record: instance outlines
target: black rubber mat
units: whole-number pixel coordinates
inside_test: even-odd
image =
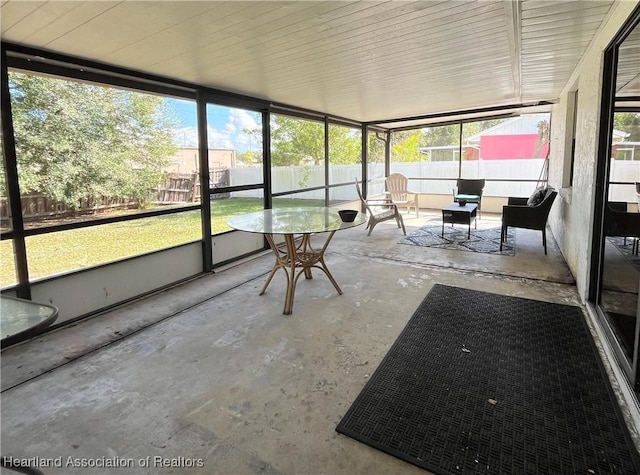
[[[547,474],[554,473],[569,474],[640,473],[640,463],[580,308],[439,285],[435,285],[416,311],[390,350],[336,428],[341,433],[423,468],[439,474]]]

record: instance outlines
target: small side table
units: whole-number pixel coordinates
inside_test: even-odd
[[[476,214],[477,212],[477,204],[473,203],[468,203],[461,207],[458,203],[453,203],[442,209],[442,237],[444,237],[444,227],[445,223],[456,224],[464,224],[468,225],[468,238],[470,238],[471,223],[473,222],[476,230],[477,228]]]

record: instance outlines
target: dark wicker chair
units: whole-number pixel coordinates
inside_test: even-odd
[[[624,243],[626,246],[626,238],[633,238],[632,253],[638,255],[638,246],[640,235],[640,213],[627,212],[627,202],[608,202],[605,212],[604,229],[604,235],[609,236],[624,237]]]
[[[544,198],[538,205],[534,206],[527,205],[528,198],[521,198],[509,197],[507,206],[503,206],[501,239],[500,250],[502,250],[503,242],[506,240],[508,227],[522,228],[542,231],[542,239],[545,255],[547,254],[546,237],[546,224],[550,210],[557,195],[557,191],[552,188],[548,188]]]
[[[461,178],[457,180],[457,192],[454,188],[453,192],[454,202],[465,201],[468,203],[477,203],[479,218],[481,218],[481,205],[482,195],[485,184],[485,179],[463,179]]]

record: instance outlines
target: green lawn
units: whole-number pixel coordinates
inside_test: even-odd
[[[97,265],[201,239],[201,227],[200,214],[197,210],[124,222],[107,224],[28,237],[26,243],[30,278],[34,279]],[[231,198],[233,199],[215,200],[211,204],[212,227],[213,235],[230,230],[227,224],[228,217],[247,212],[263,209],[263,200],[259,198]],[[7,240],[0,242],[0,286],[4,287],[16,283],[12,243]],[[316,206],[324,203],[312,200],[279,199],[275,206]]]

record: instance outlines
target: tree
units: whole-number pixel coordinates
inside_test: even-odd
[[[394,132],[392,136],[392,152],[393,160],[397,162],[419,162],[425,160],[425,156],[421,153],[419,149],[422,145],[423,139],[423,131],[419,129],[414,130]]]
[[[368,163],[384,163],[385,159],[386,143],[386,134],[375,132],[368,132]]]
[[[21,193],[43,193],[73,209],[77,207],[81,199],[98,200],[103,196],[114,198],[128,198],[144,201],[150,196],[151,190],[160,182],[164,168],[177,150],[172,140],[172,130],[175,124],[164,107],[163,97],[35,75],[11,72],[9,79]]]
[[[324,135],[324,123],[300,119],[287,116],[273,114],[271,120],[271,158],[273,166],[310,165],[317,165],[323,163],[325,158]]]
[[[324,123],[281,115],[273,114],[271,122],[271,156],[273,166],[322,165],[325,159]],[[361,130],[339,125],[331,124],[329,128],[329,151],[330,163],[334,165],[349,164],[357,164],[361,162]]]
[[[510,119],[490,119],[488,120],[483,120],[463,123],[463,142],[467,141],[469,137],[471,137],[494,127]]]
[[[448,125],[424,128],[423,131],[424,137],[422,142],[425,147],[447,146],[458,145],[460,141],[460,124],[452,124]]]
[[[629,112],[627,113],[618,112],[614,114],[614,129],[622,131],[630,135],[624,139],[629,142],[640,142],[640,113]]]
[[[238,155],[239,160],[243,162],[247,166],[257,165],[262,166],[262,128],[243,128],[242,133],[248,137],[250,146],[248,150]],[[253,151],[255,146],[257,151]]]
[[[361,163],[362,152],[361,131],[358,129],[349,128],[344,126],[329,125],[329,151],[330,163],[333,165],[342,165],[357,164]]]

